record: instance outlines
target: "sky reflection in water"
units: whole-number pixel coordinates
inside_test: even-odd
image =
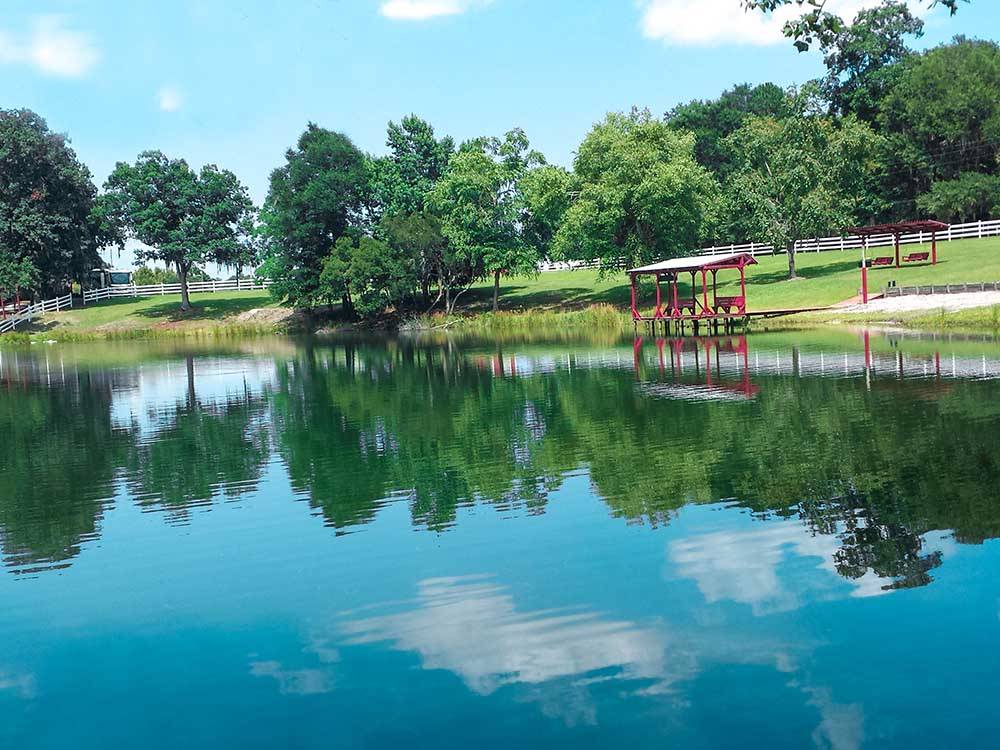
[[[0,484],[0,747],[104,747],[141,738],[148,747],[384,747],[398,745],[780,747],[852,748],[990,744],[999,724],[992,704],[1000,687],[990,657],[1000,643],[1000,498],[1000,348],[991,343],[896,339],[823,333],[611,345],[464,345],[455,343],[258,341],[214,350],[138,344],[2,352],[0,360],[0,417],[4,435]]]

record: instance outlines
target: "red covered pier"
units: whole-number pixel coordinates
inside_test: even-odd
[[[745,267],[757,264],[751,253],[741,252],[714,256],[696,256],[672,259],[628,270],[631,287],[631,311],[634,322],[644,321],[654,332],[659,322],[666,331],[684,332],[685,323],[690,322],[696,332],[703,323],[711,330],[730,329],[747,318]],[[655,285],[655,306],[648,315],[641,310],[639,279],[643,276],[653,277]],[[731,270],[739,272],[739,295],[719,296],[718,291],[718,273]],[[680,279],[690,273],[690,288],[682,292],[679,287]]]

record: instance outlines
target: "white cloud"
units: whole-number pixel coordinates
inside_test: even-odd
[[[507,590],[484,576],[430,579],[420,582],[416,606],[401,613],[343,622],[342,629],[355,644],[389,641],[398,650],[419,652],[425,669],[446,669],[460,676],[472,691],[486,696],[509,684],[537,685],[562,678],[575,678],[607,668],[619,668],[622,678],[658,680],[665,683],[679,678],[679,674],[668,676],[664,633],[626,620],[615,620],[585,609],[519,610]],[[573,715],[581,714],[577,705]]]
[[[743,530],[710,533],[673,542],[669,547],[669,556],[679,575],[695,581],[706,600],[711,603],[727,600],[750,605],[756,615],[799,608],[807,595],[828,591],[839,582],[850,583],[852,597],[867,597],[889,593],[885,586],[893,581],[868,570],[857,579],[844,579],[836,570],[835,555],[840,548],[840,540],[834,535],[813,534],[801,521],[789,520]],[[797,577],[788,570],[783,581],[778,570],[786,560],[795,556],[819,559],[816,568],[831,574],[829,578],[817,577],[805,567],[799,567]]]
[[[158,105],[161,110],[167,112],[175,112],[183,105],[183,97],[179,90],[172,86],[165,86],[160,88],[157,94]]]
[[[638,0],[642,14],[641,27],[645,37],[676,44],[693,46],[732,43],[760,46],[786,42],[782,29],[786,21],[803,13],[804,9],[798,6],[785,6],[770,14],[766,15],[758,11],[746,12],[738,0]],[[861,9],[879,5],[883,0],[828,0],[825,9],[850,21]],[[911,11],[918,15],[926,15],[926,4],[910,0]]]
[[[488,4],[491,0],[384,0],[380,6],[379,11],[384,17],[395,20],[419,21],[437,17],[461,14],[474,7]]]
[[[321,669],[287,669],[279,661],[255,661],[250,663],[250,672],[254,677],[269,678],[273,679],[277,682],[280,693],[284,695],[313,695],[329,693],[333,688],[333,681],[329,672]]]
[[[75,78],[85,75],[96,65],[100,58],[100,54],[89,34],[67,28],[63,17],[55,14],[36,17],[29,33],[20,35],[0,30],[0,63],[29,65],[46,75]]]

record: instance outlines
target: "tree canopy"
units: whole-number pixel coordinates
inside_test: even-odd
[[[789,279],[795,279],[795,242],[809,237],[820,236],[831,227],[844,227],[876,214],[879,207],[877,188],[879,137],[865,124],[851,116],[840,121],[808,111],[808,95],[796,97],[796,114],[783,119],[751,117],[744,126],[729,137],[728,145],[743,158],[726,186],[727,210],[743,216],[753,239],[787,250]]]
[[[138,260],[159,261],[175,267],[181,286],[181,310],[190,309],[188,282],[193,269],[207,262],[226,263],[239,252],[252,220],[253,206],[246,189],[232,172],[208,164],[197,173],[183,160],[169,158],[159,151],[146,151],[139,155],[134,164],[119,163],[105,184],[105,218],[121,229],[121,235],[142,243],[134,252]]]
[[[78,159],[66,137],[50,131],[44,119],[29,110],[0,110],[0,284],[10,292],[12,287],[49,292],[58,291],[100,263],[98,249],[105,240],[101,225],[94,213],[96,190],[89,171]]]
[[[674,130],[664,121],[652,117],[648,111],[633,111],[628,114],[612,113],[590,131],[581,145],[574,163],[577,192],[553,241],[553,256],[565,259],[599,260],[603,269],[607,271],[652,260],[684,255],[708,234],[717,204],[718,186],[711,174],[694,160],[694,135]]]
[[[498,310],[500,277],[505,274],[534,273],[539,259],[539,248],[531,242],[525,231],[527,222],[527,207],[521,181],[535,168],[545,164],[541,153],[530,149],[529,140],[520,129],[513,129],[502,138],[483,138],[464,143],[451,161],[449,168],[429,196],[431,206],[441,217],[443,233],[461,264],[471,267],[479,267],[494,280],[493,309]]]
[[[368,193],[368,172],[365,157],[347,136],[309,123],[295,147],[286,151],[286,164],[272,171],[269,191],[262,213],[268,244],[263,272],[272,280],[274,293],[294,304],[311,305],[317,301],[320,274],[326,257],[332,252],[336,242],[363,219]]]

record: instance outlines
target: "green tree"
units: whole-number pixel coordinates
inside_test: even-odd
[[[538,248],[532,245],[524,233],[527,209],[520,183],[530,169],[545,163],[540,153],[529,149],[528,139],[520,128],[508,132],[503,139],[493,138],[478,139],[465,143],[452,159],[448,170],[438,182],[429,197],[432,208],[441,215],[443,233],[450,243],[457,265],[472,268],[481,267],[483,271],[493,277],[493,309],[498,311],[500,280],[503,274],[533,273],[537,270]]]
[[[796,6],[803,11],[785,23],[783,29],[785,36],[791,38],[799,51],[807,51],[814,42],[818,42],[822,45],[828,45],[844,28],[844,22],[840,17],[826,9],[827,0],[740,0],[743,7],[749,12],[759,11],[769,13],[786,6]],[[931,8],[938,6],[948,8],[952,16],[956,13],[960,2],[969,2],[969,0],[926,0],[926,7]]]
[[[20,277],[25,281],[44,292],[58,291],[75,278],[82,278],[87,271],[100,264],[98,249],[104,239],[100,224],[93,215],[96,192],[89,170],[79,162],[66,137],[51,132],[43,119],[30,110],[0,110],[0,252],[6,256],[5,266],[9,269],[15,265],[35,270]]]
[[[448,291],[457,285],[462,286],[461,269],[451,267],[448,241],[443,233],[440,219],[427,209],[413,213],[388,215],[381,220],[380,232],[395,250],[407,253],[413,259],[425,306],[432,310],[447,295]],[[437,296],[434,300],[430,299],[432,283],[437,285]]]
[[[454,140],[449,136],[437,139],[432,125],[413,114],[403,117],[399,124],[389,121],[386,144],[389,150],[388,156],[371,159],[370,165],[373,199],[381,216],[391,216],[413,214],[424,210],[428,194],[446,170],[454,149]]]
[[[832,112],[843,115],[854,114],[868,123],[875,123],[882,100],[902,69],[897,63],[912,54],[906,45],[905,36],[921,37],[923,33],[924,22],[912,14],[907,4],[898,0],[887,0],[884,5],[860,11],[851,25],[843,27],[822,45],[827,74],[823,81],[824,94],[830,103]]]
[[[399,248],[369,237],[361,237],[351,254],[348,272],[349,281],[355,308],[361,316],[377,315],[389,307],[399,307],[412,295],[417,283],[417,276],[412,257]]]
[[[321,271],[337,240],[363,221],[368,198],[367,168],[365,158],[347,136],[309,123],[294,148],[286,152],[286,164],[271,173],[269,193],[261,214],[268,241],[263,271],[272,281],[271,293],[296,305],[310,305],[316,303]]]
[[[348,301],[349,309],[363,317],[369,317],[379,314],[389,307],[399,307],[412,295],[417,283],[417,276],[412,257],[400,248],[374,238],[363,236],[355,240],[345,235],[336,242],[333,252],[325,259],[319,281],[318,296],[329,301],[339,297]]]
[[[867,125],[852,117],[840,121],[808,111],[806,93],[796,97],[797,113],[781,120],[754,117],[727,139],[727,145],[741,157],[741,163],[726,185],[727,210],[742,215],[753,239],[787,251],[789,280],[796,278],[795,241],[832,232],[877,213],[880,208],[876,179],[879,172],[879,138]]]
[[[962,222],[988,219],[992,215],[1000,214],[1000,175],[991,175],[975,172],[967,172],[955,179],[935,182],[928,191],[917,198],[917,205],[922,213],[946,222]]]
[[[119,163],[104,186],[109,200],[105,207],[113,221],[122,227],[123,234],[144,244],[135,251],[136,259],[158,261],[175,267],[181,287],[181,310],[191,309],[187,282],[198,265],[208,262],[222,262],[241,243],[241,233],[254,210],[246,189],[233,173],[208,164],[197,174],[182,160],[168,158],[158,150],[141,153],[134,164]]]
[[[978,41],[958,38],[952,42],[907,58],[901,65],[899,76],[880,106],[879,123],[888,140],[887,159],[891,180],[892,198],[903,201],[927,191],[935,181],[956,179],[964,172],[997,173],[1000,154],[1000,46],[991,41]]]
[[[520,188],[523,194],[526,206],[524,230],[528,242],[538,249],[541,256],[549,258],[552,254],[552,245],[556,234],[571,204],[575,186],[574,175],[563,168],[553,165],[545,165],[529,171],[521,178]]]
[[[35,288],[38,284],[39,274],[38,270],[28,258],[21,258],[6,250],[0,248],[0,309],[6,313],[5,300],[13,299],[18,300],[21,290],[27,290]]]
[[[709,169],[720,181],[733,169],[733,157],[723,146],[723,139],[739,128],[748,116],[753,115],[779,118],[785,116],[789,110],[786,93],[782,87],[772,83],[765,83],[755,86],[741,84],[725,91],[715,100],[695,100],[678,106],[666,113],[665,118],[670,126],[678,131],[691,131],[695,136],[695,155],[699,164]]]
[[[574,163],[574,172],[578,185],[575,199],[567,211],[553,242],[553,254],[561,259],[599,260],[604,271],[684,254],[694,248],[709,230],[717,201],[718,185],[710,173],[694,159],[694,135],[679,132],[646,112],[633,111],[629,114],[612,113],[590,131],[581,145]]]

